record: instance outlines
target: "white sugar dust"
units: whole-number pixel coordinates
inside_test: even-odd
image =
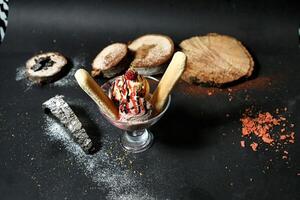
[[[141,180],[133,174],[132,170],[126,169],[121,168],[120,161],[116,159],[114,153],[111,149],[112,143],[107,140],[102,140],[102,147],[96,154],[90,155],[85,154],[78,144],[76,144],[69,135],[67,130],[60,124],[49,116],[44,116],[44,127],[45,133],[49,138],[50,142],[53,141],[60,141],[64,145],[65,149],[69,152],[69,156],[74,157],[79,168],[83,170],[84,174],[88,177],[99,186],[108,189],[108,194],[107,199],[116,200],[114,199],[147,200],[155,199],[147,194],[146,188],[142,188]]]

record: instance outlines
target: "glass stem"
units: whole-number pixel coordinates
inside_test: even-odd
[[[124,149],[131,152],[136,153],[138,153],[144,151],[150,147],[152,143],[153,139],[153,136],[151,132],[150,132],[146,129],[142,129],[140,130],[136,130],[132,132],[130,132],[126,131],[121,137],[121,142]]]
[[[140,130],[136,130],[132,132],[127,132],[127,134],[134,136],[132,137],[136,137],[140,136],[146,132],[144,131],[148,131],[146,129],[142,129]]]

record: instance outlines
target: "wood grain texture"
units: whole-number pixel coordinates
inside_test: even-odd
[[[214,85],[220,85],[234,81],[239,79],[243,77],[248,77],[252,74],[254,66],[254,62],[250,54],[247,50],[241,43],[241,42],[234,38],[229,36],[216,34],[217,33],[211,33],[205,36],[198,36],[187,39],[181,42],[180,46],[182,50],[187,56],[187,65],[182,77],[183,80],[189,83],[208,83]]]
[[[58,52],[48,52],[44,53],[38,54],[32,57],[28,60],[27,60],[25,68],[26,68],[26,74],[30,80],[36,83],[41,84],[52,82],[56,81],[57,80],[62,77],[67,70],[67,66],[68,62],[67,58],[60,53]],[[39,58],[44,58],[49,56],[54,63],[51,67],[46,67],[40,70],[35,71],[35,70],[31,68],[36,64],[36,60],[41,59]]]
[[[144,35],[138,38],[133,41],[128,45],[128,49],[134,54],[134,58],[131,64],[131,66],[137,70],[139,74],[144,75],[153,75],[163,73],[165,69],[164,64],[171,59],[174,51],[174,44],[171,38],[165,35],[153,34],[147,34],[149,35]]]

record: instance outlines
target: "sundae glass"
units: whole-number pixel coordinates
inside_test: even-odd
[[[154,124],[164,115],[170,104],[171,100],[170,93],[182,74],[184,70],[186,62],[186,57],[184,53],[180,52],[176,52],[173,57],[163,76],[160,81],[150,76],[141,76],[133,69],[128,69],[125,74],[110,80],[100,87],[96,81],[92,78],[86,70],[82,69],[76,70],[75,77],[79,85],[93,100],[97,104],[102,115],[112,124],[118,128],[123,130],[124,132],[121,136],[121,143],[124,149],[130,152],[136,153],[144,151],[150,147],[153,141],[153,134],[147,129]]]
[[[147,119],[139,121],[133,120],[135,121],[121,121],[117,119],[116,120],[110,117],[104,112],[100,109],[99,109],[103,116],[112,124],[123,131],[123,133],[120,138],[121,144],[125,150],[133,153],[137,153],[142,152],[150,148],[153,142],[154,137],[152,133],[147,129],[156,123],[164,115],[168,108],[170,104],[171,100],[170,94],[166,103],[163,109],[160,113],[152,115]],[[149,88],[156,88],[158,81],[156,78],[149,76],[145,76],[151,86]],[[113,82],[114,82],[115,78],[114,78],[102,85],[102,89],[107,93]],[[150,91],[150,94],[154,92]]]

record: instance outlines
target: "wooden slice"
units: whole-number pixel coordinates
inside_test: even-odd
[[[67,59],[61,54],[57,52],[49,52],[45,53],[39,54],[31,58],[26,62],[26,72],[28,76],[29,79],[39,84],[42,84],[55,81],[63,75],[66,69],[67,61]]]
[[[128,47],[129,50],[134,53],[134,59],[131,64],[131,65],[139,74],[144,75],[153,75],[163,73],[166,67],[163,65],[168,61],[169,61],[173,54],[174,50],[174,44],[171,38],[165,35],[151,34],[147,34],[149,35],[144,35],[136,39],[129,44]]]
[[[92,64],[92,68],[91,75],[94,77],[100,75],[101,72],[105,78],[110,78],[118,74],[124,70],[127,66],[123,63],[121,61],[126,57],[127,53],[127,45],[122,43],[114,43],[106,47],[97,55]]]
[[[198,36],[187,39],[181,42],[180,46],[187,57],[187,63],[186,68],[181,78],[188,83],[193,83],[197,84],[202,83],[206,83],[214,85],[220,85],[234,81],[244,77],[248,77],[252,74],[254,66],[254,62],[251,56],[245,47],[236,39],[232,37],[224,35],[220,35],[215,33],[211,33],[205,36]]]

